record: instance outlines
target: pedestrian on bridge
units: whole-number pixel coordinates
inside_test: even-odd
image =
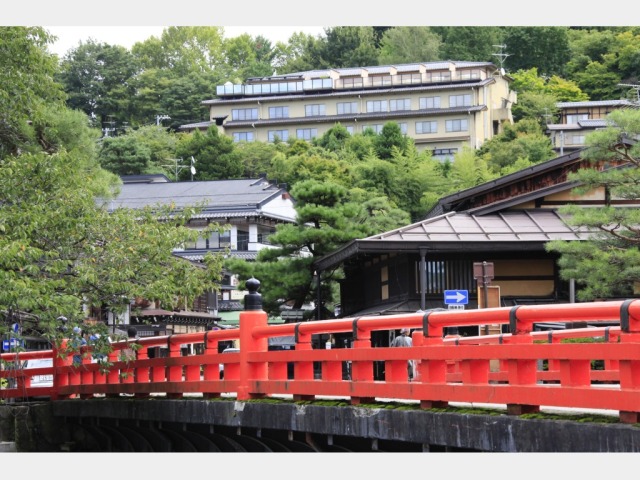
[[[413,347],[412,339],[410,335],[410,329],[406,328],[402,328],[400,334],[400,335],[395,337],[391,343],[391,347]],[[408,360],[408,377],[410,382],[414,376],[414,364],[413,360]]]

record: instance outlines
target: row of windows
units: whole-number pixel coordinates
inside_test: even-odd
[[[213,232],[209,238],[200,238],[195,242],[190,242],[185,245],[185,248],[190,249],[202,250],[205,249],[216,249],[231,248],[231,231],[226,231],[222,233],[217,232]],[[240,230],[238,230],[236,239],[237,243],[236,248],[239,251],[248,251],[249,247],[249,232]],[[257,243],[269,244],[269,237],[275,230],[271,231],[263,232],[257,234]]]
[[[455,120],[445,120],[445,132],[457,132],[468,131],[468,119],[457,119]],[[415,130],[416,134],[430,134],[437,133],[437,121],[421,121],[415,123]],[[268,136],[268,142],[275,142],[277,137],[280,141],[285,141],[289,140],[289,130],[284,129],[278,130],[269,130],[267,134]],[[296,129],[296,139],[310,140],[317,136],[317,128],[307,128],[305,129]],[[235,142],[245,141],[249,142],[255,140],[254,131],[247,131],[243,132],[234,132],[233,137]],[[362,127],[363,131],[366,129],[370,129],[379,134],[383,128],[384,124],[364,124]],[[402,133],[406,135],[408,131],[408,125],[405,121],[398,124]],[[346,126],[347,131],[353,135],[354,131],[354,126]]]
[[[410,98],[405,99],[383,100],[375,100],[367,101],[365,105],[367,113],[406,111],[410,111],[412,107],[412,102]],[[233,121],[254,120],[259,120],[258,108],[245,108],[243,109],[232,109],[231,115]],[[449,107],[472,106],[472,98],[471,94],[449,95]],[[339,102],[336,106],[336,114],[340,115],[347,114],[358,114],[358,102]],[[431,97],[423,97],[419,98],[419,109],[432,109],[441,107],[441,97],[437,96]],[[275,106],[268,108],[269,119],[289,118],[289,106]],[[325,104],[310,104],[305,106],[305,116],[323,116],[327,114]]]

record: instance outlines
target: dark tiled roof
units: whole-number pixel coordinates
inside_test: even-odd
[[[122,184],[120,194],[107,204],[110,211],[119,208],[127,208],[138,209],[146,207],[154,207],[158,205],[174,205],[177,210],[202,204],[206,205],[205,210],[209,208],[219,211],[225,209],[231,212],[235,210],[252,211],[259,208],[266,202],[283,193],[282,189],[264,179],[241,179],[235,180],[179,182],[140,184]]]

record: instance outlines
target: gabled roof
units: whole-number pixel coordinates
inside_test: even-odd
[[[427,218],[439,215],[454,210],[466,210],[466,208],[459,208],[467,201],[509,185],[522,182],[529,178],[533,178],[556,171],[564,170],[572,164],[578,163],[582,161],[582,151],[585,149],[581,149],[532,166],[490,181],[482,184],[441,198],[436,206],[427,214]],[[535,195],[542,195],[542,193],[536,194],[539,188],[532,193]],[[564,183],[564,188],[570,188],[570,185]],[[508,200],[514,200],[512,195]]]
[[[283,188],[270,182],[263,178],[253,179],[159,183],[141,184],[122,184],[120,194],[106,205],[110,211],[119,208],[141,209],[147,207],[165,206],[173,205],[176,210],[202,205],[202,213],[196,217],[203,218],[220,218],[234,216],[241,216],[260,215],[278,218],[277,214],[263,212],[262,208],[269,202],[286,193]],[[281,217],[285,220],[292,221],[295,219]]]
[[[437,251],[441,252],[470,251],[514,251],[538,249],[544,249],[544,244],[551,240],[586,240],[592,232],[570,226],[563,219],[554,209],[533,209],[531,210],[511,210],[485,215],[474,215],[467,212],[451,212],[435,217],[430,218],[396,229],[362,239],[353,240],[337,250],[315,262],[316,269],[323,270],[334,267],[350,257],[359,253],[377,253],[406,251],[417,252],[423,249],[429,252]]]
[[[589,101],[567,102],[559,102],[555,105],[559,108],[584,107],[614,106],[634,106],[634,104],[628,100],[624,99],[619,99],[617,100],[611,100]]]

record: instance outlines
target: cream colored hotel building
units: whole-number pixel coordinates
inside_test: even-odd
[[[491,62],[477,62],[439,61],[440,62],[317,70],[249,79],[243,84],[227,84],[216,87],[216,98],[202,102],[210,109],[210,121],[181,126],[182,131],[191,131],[217,125],[220,132],[231,137],[237,142],[300,139],[308,140],[322,135],[339,122],[352,134],[361,133],[368,127],[379,133],[385,123],[391,121],[397,122],[403,133],[412,138],[419,150],[429,149],[437,159],[449,158],[465,145],[477,148],[503,129],[504,122],[513,123],[511,107],[516,100],[516,93],[508,88],[511,80]]]

